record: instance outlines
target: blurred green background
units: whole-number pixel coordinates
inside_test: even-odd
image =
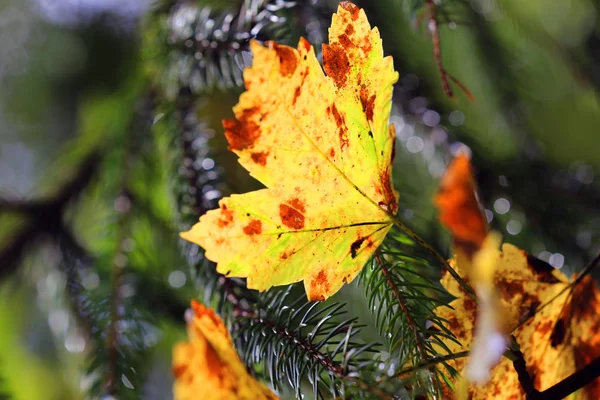
[[[190,298],[202,295],[201,273],[196,270],[195,250],[178,242],[177,232],[186,228],[222,195],[258,188],[227,151],[219,120],[232,116],[231,108],[240,92],[240,67],[252,60],[245,50],[249,38],[272,39],[294,45],[301,34],[317,45],[324,41],[335,2],[318,0],[292,1],[0,0],[0,392],[18,400],[104,398],[106,386],[118,385],[118,398],[169,399],[171,394],[170,352],[173,343],[185,337],[183,314]],[[398,135],[394,182],[400,193],[400,217],[448,255],[449,239],[439,225],[431,201],[447,162],[459,149],[470,148],[488,220],[509,241],[570,274],[577,271],[600,249],[600,101],[600,3],[594,1],[440,0],[437,8],[444,68],[472,91],[474,103],[453,83],[454,99],[445,96],[432,48],[428,7],[422,0],[359,1],[373,25],[380,29],[386,54],[393,56],[400,78],[395,91],[392,119]],[[355,282],[340,294],[369,325],[370,317],[361,288]],[[267,9],[278,4],[274,20],[261,16],[240,17],[239,10]],[[231,14],[230,37],[222,21]],[[378,335],[373,327],[366,335]]]

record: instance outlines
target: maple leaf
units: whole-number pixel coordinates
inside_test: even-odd
[[[504,244],[499,257],[500,262],[494,275],[494,280],[504,312],[503,323],[508,331],[512,332],[520,346],[530,375],[534,382],[536,389],[542,391],[559,382],[587,364],[600,355],[600,294],[592,277],[586,276],[571,292],[568,278],[559,271],[510,244]],[[456,337],[461,345],[449,340],[444,342],[452,353],[469,350],[473,339],[473,329],[476,323],[477,305],[447,274],[442,280],[443,286],[457,298],[449,304],[453,309],[446,307],[436,308],[435,313],[449,322],[445,325]],[[510,360],[504,358],[491,371],[491,379],[486,385],[469,385],[469,394],[474,399],[500,398],[525,399],[525,394],[519,382],[517,374]],[[600,383],[597,379],[570,398],[583,400],[600,398]],[[448,363],[460,372],[468,362],[468,357]],[[456,259],[451,262],[459,273],[464,273]]]
[[[475,187],[468,158],[459,155],[451,164],[442,180],[441,189],[435,200],[440,210],[440,219],[452,232],[456,254],[450,263],[459,274],[475,285],[480,301],[479,306],[452,277],[446,274],[440,282],[456,299],[449,306],[435,308],[436,315],[448,321],[443,325],[454,334],[459,343],[449,339],[443,341],[452,354],[474,348],[482,325],[492,325],[498,321],[489,322],[490,317],[502,316],[500,331],[513,333],[521,348],[528,370],[537,390],[544,390],[564,379],[600,355],[600,294],[592,278],[587,276],[571,291],[571,285],[566,276],[546,263],[509,244],[504,244],[501,252],[488,245],[489,235],[475,196]],[[491,379],[484,385],[468,385],[469,398],[478,399],[496,398],[526,399],[512,362],[506,358],[500,359],[497,352],[497,364],[491,370]],[[579,399],[600,399],[600,383],[596,380],[572,397]],[[471,357],[450,361],[449,365],[462,372],[469,363],[477,364],[483,353],[471,350]],[[497,301],[498,305],[490,308],[490,300]],[[488,329],[487,334],[491,337],[495,334]],[[486,291],[493,287],[493,292]],[[482,285],[486,290],[480,291]]]
[[[222,321],[214,312],[193,300],[191,304],[193,315],[188,321],[188,333],[190,341],[176,344],[173,350],[174,400],[194,400],[198,399],[209,400],[273,400],[278,399],[268,388],[250,376],[235,350],[230,335]]]
[[[243,72],[246,89],[234,109],[236,119],[222,121],[229,148],[239,156],[239,163],[267,188],[222,199],[218,210],[208,211],[190,231],[182,233],[181,237],[205,247],[207,258],[217,262],[217,271],[229,276],[247,277],[248,288],[262,290],[303,280],[309,300],[324,300],[339,290],[343,283],[352,281],[381,242],[392,225],[398,198],[392,186],[391,167],[395,134],[388,126],[393,85],[398,79],[391,57],[383,57],[382,43],[377,28],[371,29],[363,10],[348,2],[342,2],[333,16],[328,45],[323,45],[323,72],[310,44],[301,37],[297,49],[268,41],[265,47],[255,41],[251,42],[254,65]]]

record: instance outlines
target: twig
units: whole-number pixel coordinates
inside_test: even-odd
[[[527,371],[526,367],[526,363],[523,354],[520,349],[516,349],[512,348],[511,351],[515,358],[513,361],[513,365],[517,373],[518,379],[522,387],[526,394],[527,400],[531,400],[537,397],[540,393],[535,387],[532,379]]]
[[[571,394],[582,388],[600,376],[600,357],[596,358],[583,368],[549,388],[541,392],[537,390],[526,368],[526,363],[523,355],[521,351],[517,349],[511,349],[513,354],[517,356],[513,361],[513,365],[518,376],[519,381],[526,394],[528,400],[559,400],[565,398]]]
[[[598,357],[580,370],[574,373],[560,382],[540,393],[539,399],[549,400],[562,399],[582,388],[600,376],[600,357]]]
[[[429,11],[428,28],[432,35],[433,49],[434,56],[438,70],[440,74],[443,89],[445,94],[450,98],[454,98],[454,94],[449,84],[449,80],[453,81],[465,94],[471,102],[476,101],[471,93],[461,82],[446,71],[443,64],[441,50],[441,41],[439,32],[439,28],[437,16],[437,7],[433,0],[425,0]]]

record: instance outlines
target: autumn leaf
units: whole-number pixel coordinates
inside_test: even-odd
[[[600,295],[591,276],[584,278],[573,290],[566,276],[546,263],[509,244],[503,244],[501,252],[488,244],[489,236],[475,196],[472,169],[466,157],[460,156],[450,164],[435,200],[440,210],[440,219],[452,232],[456,254],[450,263],[459,274],[476,287],[479,304],[447,273],[440,282],[456,298],[449,306],[435,308],[435,314],[448,322],[443,325],[454,334],[459,343],[448,339],[443,342],[451,353],[471,350],[470,357],[450,361],[449,365],[458,371],[466,371],[468,365],[480,363],[483,352],[476,352],[477,336],[482,334],[477,328],[491,323],[483,320],[500,314],[502,318],[498,331],[512,333],[520,345],[528,370],[538,390],[542,391],[561,381],[600,355]],[[497,398],[525,399],[525,395],[511,361],[498,355],[498,364],[491,369],[491,379],[484,385],[468,385],[468,398],[479,399]],[[577,399],[600,399],[600,383],[595,381],[573,396]],[[488,288],[493,287],[493,298],[488,291],[482,298],[481,285]],[[489,308],[489,299],[497,301],[497,307]],[[489,338],[495,333],[488,330]]]
[[[193,315],[188,321],[188,328],[189,342],[175,344],[173,351],[173,372],[175,377],[174,390],[174,400],[180,400],[238,400],[271,400],[278,399],[268,388],[250,376],[235,350],[229,333],[221,320],[214,312],[193,300],[191,304]]]
[[[477,200],[472,168],[468,157],[461,153],[449,165],[442,179],[439,191],[434,200],[440,211],[439,220],[451,231],[455,249],[459,249],[465,253],[471,255],[481,247],[487,235],[487,226]]]
[[[247,277],[248,288],[265,290],[273,286],[303,281],[309,300],[324,300],[339,290],[343,283],[352,281],[381,242],[392,225],[398,198],[392,186],[391,167],[395,134],[388,126],[393,85],[398,77],[390,57],[383,57],[382,43],[377,28],[371,29],[363,10],[348,2],[342,2],[333,18],[329,33],[329,44],[323,46],[323,70],[319,65],[314,50],[302,37],[297,49],[267,41],[266,46],[251,41],[254,65],[243,72],[246,89],[234,109],[235,119],[222,121],[230,149],[239,156],[239,163],[265,185],[265,189],[221,199],[219,209],[207,212],[190,231],[182,233],[182,237],[203,247],[207,258],[217,262],[217,271],[229,276]]]
[[[513,245],[504,243],[499,265],[494,275],[494,281],[504,310],[503,319],[506,329],[514,334],[524,356],[528,371],[539,391],[544,390],[561,381],[600,355],[600,294],[592,278],[587,275],[571,293],[566,276],[546,263],[528,255]],[[449,341],[444,341],[452,353],[468,350],[473,339],[473,329],[476,323],[477,305],[447,274],[442,280],[443,287],[458,298],[449,304],[453,309],[442,307],[435,309],[436,315],[449,321],[445,325],[462,345]],[[492,378],[486,385],[469,385],[469,394],[474,399],[500,398],[513,399],[526,399],[511,361],[504,357],[497,366],[492,369]],[[600,399],[600,382],[596,380],[574,395],[573,399]],[[459,371],[463,370],[469,359],[452,360],[449,364]],[[461,266],[453,260],[452,265],[462,274]],[[548,306],[540,308],[552,300]],[[528,318],[527,322],[518,325]]]

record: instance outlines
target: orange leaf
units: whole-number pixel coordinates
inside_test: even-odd
[[[472,254],[476,249],[480,248],[487,234],[487,225],[478,202],[475,196],[475,186],[471,164],[467,156],[463,154],[456,157],[448,167],[442,179],[439,192],[435,197],[434,201],[440,210],[440,221],[451,231],[455,247],[459,248],[467,254]]]
[[[175,377],[174,400],[232,400],[236,399],[249,400],[268,400],[277,398],[268,388],[250,376],[234,349],[232,340],[222,320],[211,310],[193,300],[191,306],[194,313],[193,317],[188,323],[189,342],[175,344],[173,351],[173,372]]]

